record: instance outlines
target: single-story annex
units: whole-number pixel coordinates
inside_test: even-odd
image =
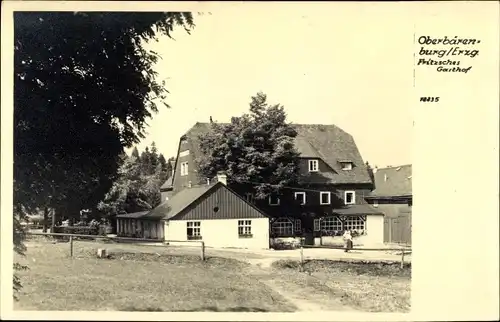
[[[117,216],[118,224],[118,236],[131,236],[149,238],[165,241],[190,241],[203,240],[207,247],[225,247],[252,248],[265,249],[269,248],[269,219],[263,212],[231,190],[225,183],[225,176],[220,176],[217,182],[204,185],[194,186],[178,191],[157,207],[152,210],[138,213],[121,215]]]

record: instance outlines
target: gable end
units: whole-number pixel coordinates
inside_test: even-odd
[[[177,215],[171,218],[170,220],[205,220],[228,219],[242,219],[263,218],[267,218],[263,212],[249,203],[234,192],[225,185],[219,184],[188,206]]]

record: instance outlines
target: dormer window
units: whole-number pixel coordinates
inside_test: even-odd
[[[309,172],[318,172],[319,168],[318,164],[319,164],[318,160],[309,160],[308,163],[309,168]]]
[[[352,162],[347,162],[347,161],[345,162],[341,162],[342,170],[352,170],[353,166]]]

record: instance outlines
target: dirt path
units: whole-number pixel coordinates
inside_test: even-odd
[[[272,267],[272,263],[279,259],[268,258],[263,259],[248,259],[244,261],[251,264],[251,268],[248,273],[252,275],[259,281],[273,290],[282,296],[291,303],[297,307],[298,311],[355,311],[354,309],[341,303],[341,299],[330,293],[330,288],[323,284],[323,289],[318,291],[318,287],[319,281],[313,277],[301,272],[285,272],[276,270]]]

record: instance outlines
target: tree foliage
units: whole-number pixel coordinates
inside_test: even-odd
[[[154,141],[151,146],[146,148],[138,159],[138,150],[134,148],[131,156],[124,156],[118,172],[118,176],[111,188],[97,207],[100,212],[108,219],[114,222],[114,217],[119,214],[136,212],[153,209],[161,203],[160,187],[164,182],[167,175],[161,165],[161,159],[165,160],[164,155],[158,154]]]
[[[162,35],[170,36],[176,26],[189,30],[194,26],[191,13],[134,12],[14,12],[14,209],[16,216],[29,213],[38,207],[48,207],[55,210],[55,214],[78,215],[80,209],[89,208],[104,196],[114,182],[124,148],[139,142],[144,136],[147,119],[158,110],[157,104],[166,98],[167,91],[164,82],[159,81],[153,67],[160,57],[156,53],[145,49],[145,43]],[[22,237],[14,241],[20,246]],[[14,226],[15,235],[20,227]]]
[[[252,186],[258,199],[264,199],[272,193],[279,193],[286,186],[296,184],[299,176],[298,159],[299,155],[294,146],[293,141],[297,134],[296,130],[286,121],[286,114],[283,107],[279,104],[271,105],[267,103],[267,96],[259,91],[251,100],[249,113],[231,119],[229,124],[212,123],[210,132],[200,137],[200,146],[203,154],[199,159],[200,173],[207,177],[212,177],[220,171],[225,171],[228,177],[228,183],[232,184]]]

